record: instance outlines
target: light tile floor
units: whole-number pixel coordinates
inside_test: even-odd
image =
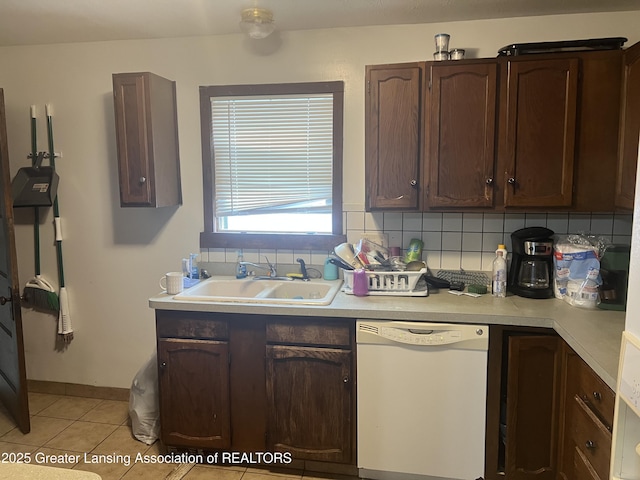
[[[293,470],[281,471],[239,467],[218,467],[203,465],[181,467],[174,464],[156,464],[134,463],[137,453],[153,458],[162,453],[159,441],[150,446],[133,438],[128,415],[128,402],[36,393],[28,393],[31,418],[31,431],[27,434],[22,434],[4,408],[0,407],[0,454],[7,460],[12,453],[30,453],[31,464],[37,464],[90,471],[99,474],[103,480],[160,480],[164,479],[179,480],[316,480],[320,479],[357,480],[357,477],[319,474]]]

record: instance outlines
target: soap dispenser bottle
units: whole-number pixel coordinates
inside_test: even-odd
[[[198,254],[193,253],[189,255],[189,277],[192,279],[199,279],[199,275],[198,264],[197,260]]]
[[[247,270],[246,266],[242,262],[244,261],[242,252],[240,249],[237,253],[236,274],[236,278],[240,279],[248,277],[247,276]]]

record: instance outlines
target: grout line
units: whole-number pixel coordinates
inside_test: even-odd
[[[510,234],[513,229],[522,228],[538,225],[548,228],[550,221],[557,222],[558,235],[575,234],[580,233],[584,230],[592,231],[595,226],[596,219],[608,218],[612,221],[609,231],[599,234],[609,236],[612,242],[616,236],[619,243],[631,243],[631,233],[616,234],[616,218],[626,220],[625,214],[580,212],[582,213],[564,212],[555,213],[551,212],[502,212],[498,214],[489,212],[481,212],[480,217],[481,224],[479,229],[482,236],[480,255],[493,250],[491,246],[487,245],[484,237],[488,233],[501,235],[501,243],[510,244]],[[463,264],[463,254],[474,253],[475,250],[465,251],[463,238],[465,217],[475,212],[423,212],[419,222],[421,226],[420,234],[421,238],[427,233],[431,236],[439,235],[440,245],[439,250],[441,261],[445,251],[448,259],[455,263],[453,256],[456,252],[459,256],[460,268]],[[365,219],[364,231],[402,238],[415,229],[405,224],[406,218],[416,212],[379,212],[380,221],[367,227]],[[460,235],[460,245],[444,245],[444,233],[454,233]],[[361,228],[351,228],[346,217],[344,223],[345,234],[353,233]],[[225,249],[227,258],[234,256],[230,261],[235,261],[235,249]],[[487,214],[491,216],[491,233],[486,229]],[[439,224],[437,229],[425,219],[425,214],[429,214],[429,220],[433,220]],[[455,226],[458,214],[461,218],[461,226]],[[447,219],[452,225],[444,226]],[[418,222],[417,218],[411,218],[412,222]],[[400,245],[404,252],[406,245]],[[426,247],[431,251],[431,245]],[[581,224],[585,227],[578,229]],[[346,212],[351,214],[360,212]],[[518,227],[519,222],[522,226]]]
[[[175,467],[165,478],[165,480],[180,480],[197,464],[193,463],[183,463]]]

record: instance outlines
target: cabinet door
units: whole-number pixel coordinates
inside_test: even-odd
[[[578,87],[578,59],[557,59],[517,61],[508,61],[506,101],[504,118],[506,122],[505,153],[506,157],[505,188],[504,206],[534,207],[570,206],[572,202],[577,93]]]
[[[508,360],[506,402],[506,437],[505,476],[510,480],[540,479],[545,480],[554,480],[556,473],[557,428],[558,420],[558,376],[560,355],[558,336],[511,336],[508,340]]]
[[[497,63],[489,63],[460,65],[430,65],[430,92],[428,130],[428,180],[424,182],[428,190],[427,207],[493,207],[495,147]]]
[[[620,128],[619,157],[618,172],[616,186],[616,206],[633,210],[635,194],[636,173],[638,157],[638,141],[640,133],[640,42],[625,51],[624,58],[623,83]]]
[[[116,74],[113,75],[114,111],[116,129],[121,206],[144,207],[158,207],[182,204],[177,125],[175,82],[171,81],[148,72]]]
[[[269,417],[268,421],[267,450],[291,452],[295,458],[300,459],[350,463],[352,455],[352,404],[351,351],[328,348],[320,348],[267,345],[267,390]]]
[[[610,166],[618,164],[618,152],[623,50],[603,50],[576,53],[580,61],[579,89],[575,152],[574,179],[572,211],[581,212],[614,212],[616,176],[616,169]]]
[[[422,135],[424,63],[413,63],[411,64],[371,66],[366,68],[367,86],[365,125],[365,145],[366,209],[396,209],[415,210],[419,208],[419,178],[422,153]]]
[[[116,130],[118,142],[118,162],[120,185],[121,204],[152,205],[153,187],[152,179],[153,171],[150,154],[151,148],[150,142],[152,134],[148,119],[150,106],[148,100],[148,76],[140,75],[119,75],[113,77]]]
[[[166,445],[205,448],[230,448],[229,367],[228,342],[204,340],[160,339],[158,343],[159,384],[160,396],[160,421],[163,441]]]

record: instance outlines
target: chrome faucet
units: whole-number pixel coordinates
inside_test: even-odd
[[[264,256],[266,263],[266,267],[265,265],[257,264],[252,262],[244,261],[239,262],[240,265],[250,266],[264,270],[269,272],[267,277],[277,277],[276,265],[271,264],[266,256]]]

